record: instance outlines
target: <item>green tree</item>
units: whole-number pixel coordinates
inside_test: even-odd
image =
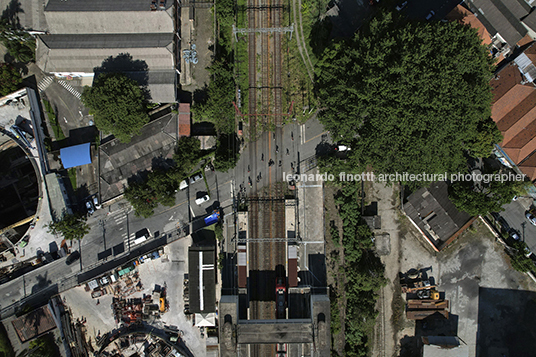
[[[79,240],[83,238],[90,230],[89,226],[86,222],[87,217],[82,215],[76,214],[65,214],[62,219],[56,222],[52,222],[48,224],[48,232],[54,234],[58,234],[62,235],[64,239],[71,240]]]
[[[518,271],[523,272],[534,271],[535,267],[534,263],[528,254],[529,250],[525,242],[519,241],[515,241],[511,246],[515,249],[510,252],[511,264],[514,269]]]
[[[147,218],[154,214],[154,210],[158,204],[157,201],[156,194],[151,186],[148,185],[146,181],[139,183],[131,182],[128,187],[124,192],[124,195],[134,209],[135,216]]]
[[[29,349],[30,351],[27,356],[30,357],[55,357],[59,355],[59,351],[58,347],[55,343],[52,332],[33,340],[29,342]]]
[[[180,173],[181,173],[185,176],[189,174],[199,162],[201,157],[200,140],[194,137],[183,137],[178,141],[173,158]]]
[[[14,357],[15,355],[13,348],[6,331],[4,326],[1,322],[0,325],[0,356],[5,357]]]
[[[234,132],[235,128],[235,110],[232,102],[235,97],[235,92],[236,86],[232,67],[229,63],[221,61],[215,61],[208,69],[211,75],[211,80],[207,89],[207,98],[205,102],[197,104],[193,109],[196,115],[203,120],[211,122],[215,125],[215,128],[218,133],[230,134]]]
[[[18,62],[22,63],[26,63],[34,60],[35,56],[36,44],[35,38],[25,31],[19,28],[15,23],[11,23],[4,19],[0,24],[0,40],[6,48],[11,56]]]
[[[223,172],[227,172],[235,167],[238,161],[240,156],[239,151],[240,146],[237,138],[235,134],[229,135],[225,134],[221,134],[218,139],[214,161],[214,168],[218,171]]]
[[[524,181],[506,181],[502,182],[497,180],[489,180],[488,182],[483,181],[475,184],[473,181],[458,181],[453,183],[449,188],[449,198],[459,211],[463,211],[473,216],[484,215],[490,212],[499,212],[503,210],[502,205],[510,202],[515,195],[519,195],[523,191]],[[490,173],[499,175],[500,171]]]
[[[177,181],[176,177],[173,173],[174,169],[168,170],[159,169],[155,169],[148,175],[147,185],[151,188],[153,193],[156,198],[156,202],[160,203],[166,206],[173,206],[175,203],[175,194],[178,187],[180,181]]]
[[[96,126],[102,131],[107,133],[111,133],[117,137],[121,142],[130,142],[132,135],[138,135],[142,127],[150,121],[144,103],[144,96],[139,84],[120,73],[106,73],[99,75],[94,82],[92,87],[85,87],[81,99],[85,106],[91,109],[94,116]]]
[[[316,70],[316,90],[324,109],[319,118],[332,137],[351,146],[345,166],[363,171],[369,166],[379,173],[407,172],[416,174],[424,172],[434,174],[459,172],[465,165],[464,151],[481,147],[478,136],[479,122],[491,116],[491,92],[489,81],[492,76],[493,65],[487,48],[483,46],[475,30],[454,22],[405,22],[393,18],[393,13],[383,13],[376,17],[351,40],[336,42],[325,50]]]
[[[4,96],[15,91],[19,88],[21,81],[22,83],[22,78],[19,71],[14,67],[9,64],[5,63],[0,63],[0,96]]]
[[[470,155],[476,158],[485,158],[490,157],[495,143],[496,144],[502,142],[503,138],[494,121],[490,117],[486,120],[482,120],[477,124],[477,128],[476,137],[472,141],[467,144]]]

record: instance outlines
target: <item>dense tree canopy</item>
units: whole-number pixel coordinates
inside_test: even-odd
[[[476,183],[472,181],[455,181],[449,188],[449,198],[458,210],[466,212],[473,216],[484,215],[490,212],[499,212],[503,210],[502,206],[512,200],[514,196],[523,194],[525,182],[521,181],[513,181],[487,180],[488,182],[483,181]],[[501,174],[498,170],[489,174]]]
[[[320,120],[335,140],[349,144],[353,147],[348,159],[349,166],[363,170],[368,166],[381,173],[407,172],[412,173],[432,173],[457,172],[465,166],[464,150],[482,155],[491,151],[491,142],[496,140],[495,129],[481,123],[488,121],[491,113],[491,90],[489,84],[493,67],[492,61],[475,30],[459,24],[438,22],[433,23],[415,22],[404,23],[393,18],[394,14],[386,13],[375,18],[351,40],[337,42],[326,49],[316,71],[317,80],[316,89],[325,109],[320,116]]]
[[[214,166],[217,171],[223,172],[227,172],[235,167],[238,161],[240,156],[239,151],[240,145],[238,139],[235,134],[231,135],[223,134],[219,136],[216,149],[214,161]]]
[[[86,216],[79,215],[75,214],[65,214],[62,219],[56,222],[51,222],[48,226],[49,233],[56,234],[61,234],[64,239],[71,240],[78,240],[83,238],[90,230],[90,228],[86,222]]]
[[[10,65],[5,63],[0,63],[0,96],[3,96],[15,91],[19,88],[20,83],[22,82],[22,78],[18,70],[14,67]]]
[[[96,125],[101,131],[114,134],[121,142],[129,142],[133,135],[139,134],[141,128],[149,122],[149,117],[146,111],[144,103],[144,96],[139,84],[120,73],[106,73],[98,76],[92,87],[86,87],[82,95],[82,101],[86,107],[90,108],[94,116]]]
[[[228,63],[223,61],[216,61],[208,69],[211,74],[211,80],[208,86],[206,96],[206,101],[196,104],[194,108],[195,114],[199,119],[208,121],[213,123],[217,132],[229,134],[235,131],[235,118],[234,120],[235,110],[231,102],[235,99],[235,92],[236,88],[232,66]]]
[[[17,62],[26,63],[34,60],[35,56],[36,43],[35,38],[25,31],[21,29],[16,21],[9,21],[6,19],[0,20],[0,40],[6,48],[8,52]]]

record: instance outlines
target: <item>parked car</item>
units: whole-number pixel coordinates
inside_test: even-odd
[[[432,10],[431,10],[426,17],[426,20],[429,21],[433,18],[434,15],[435,17],[435,12]]]
[[[407,5],[408,1],[405,1],[401,3],[396,6],[396,10],[399,11],[403,10]]]
[[[516,230],[512,228],[511,230],[510,228],[509,234],[510,238],[511,238],[517,241],[520,239],[520,235],[519,234]]]
[[[94,213],[94,209],[92,204],[91,201],[86,201],[86,206],[87,210],[90,215]]]
[[[93,204],[95,208],[96,209],[100,209],[101,207],[101,205],[100,205],[97,197],[95,197],[97,196],[93,197]]]
[[[187,180],[183,180],[183,182],[182,180],[179,186],[179,189],[182,190],[186,189],[188,186],[188,182]]]
[[[199,173],[195,175],[190,178],[190,185],[202,179],[204,177]]]
[[[526,215],[526,217],[529,221],[531,224],[536,226],[536,217],[530,212],[526,212],[525,217]]]
[[[197,205],[201,205],[203,203],[209,201],[210,198],[208,194],[205,194],[205,195],[201,197],[196,199],[195,202]]]
[[[79,251],[73,251],[66,259],[66,263],[67,265],[71,265],[74,262],[80,258],[80,254]]]

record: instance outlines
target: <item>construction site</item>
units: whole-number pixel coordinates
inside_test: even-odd
[[[179,257],[183,258],[191,241],[186,239],[171,244],[159,250],[147,254],[134,261],[94,278],[82,286],[69,290],[62,294],[64,303],[72,313],[73,323],[80,325],[88,349],[96,356],[157,356],[161,357],[199,354],[198,347],[201,334],[198,328],[194,326],[194,315],[184,313],[183,288],[184,268],[173,263]]]
[[[445,293],[437,291],[437,285],[433,284],[434,279],[428,276],[425,270],[412,269],[406,273],[399,273],[402,294],[406,294],[406,318],[410,320],[439,319],[449,319],[449,301],[445,299]]]

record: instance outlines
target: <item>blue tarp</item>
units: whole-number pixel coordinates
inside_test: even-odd
[[[78,166],[89,164],[91,163],[90,143],[82,144],[61,149],[60,148],[60,152],[61,160],[65,169]]]

